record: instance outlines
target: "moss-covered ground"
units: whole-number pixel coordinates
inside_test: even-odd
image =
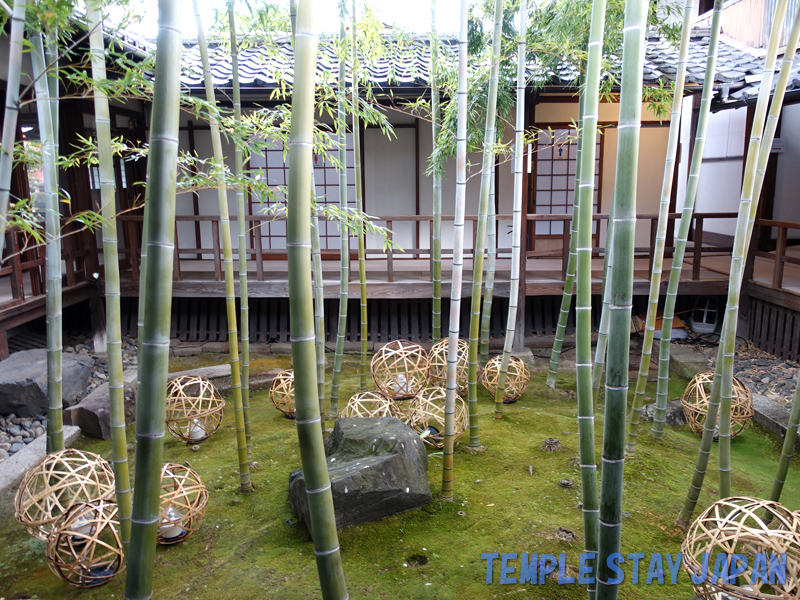
[[[476,599],[509,597],[559,599],[585,598],[585,591],[578,585],[559,586],[549,578],[544,585],[499,585],[499,564],[494,565],[494,585],[487,585],[484,552],[566,553],[570,568],[576,569],[583,539],[569,543],[555,538],[557,527],[568,528],[582,537],[580,474],[570,462],[578,450],[575,400],[563,392],[575,388],[574,374],[559,376],[559,391],[546,388],[544,372],[537,372],[522,400],[506,408],[503,420],[493,419],[493,403],[482,389],[479,396],[481,439],[489,451],[473,456],[465,451],[466,438],[458,445],[455,457],[455,503],[434,501],[422,509],[340,531],[342,554],[351,599]],[[273,600],[319,597],[312,543],[303,525],[295,525],[286,494],[288,473],[300,466],[295,427],[272,407],[265,391],[252,398],[254,493],[239,494],[232,410],[227,413],[223,429],[195,451],[168,437],[165,446],[165,460],[191,464],[212,492],[203,527],[183,544],[158,548],[154,598],[161,600],[245,600],[264,597]],[[622,528],[622,552],[678,552],[684,533],[673,522],[687,490],[699,442],[686,427],[668,428],[662,441],[640,434],[637,458],[626,463],[623,509],[630,513]],[[60,582],[45,565],[42,542],[32,539],[11,517],[0,520],[0,598],[81,599],[123,598],[123,576],[96,590],[78,591]],[[733,442],[734,494],[767,496],[780,450],[779,442],[754,425]],[[692,595],[688,577],[681,573],[678,585],[622,585],[620,598],[687,599]],[[794,465],[789,475],[782,500],[791,510],[800,509],[800,468]],[[342,397],[349,397],[357,387],[357,361],[349,356],[345,361]],[[716,448],[698,512],[716,499]],[[429,482],[436,499],[441,481],[441,457],[430,453]],[[558,437],[566,448],[563,453],[548,454],[538,449],[545,437]],[[79,446],[110,458],[110,444],[85,438]],[[670,396],[677,397],[687,382],[673,380]],[[600,410],[596,424],[599,458],[603,416]],[[288,366],[289,358],[270,357],[269,366]],[[181,370],[197,363],[186,360],[174,362],[171,370]],[[570,490],[558,486],[563,477],[576,482]]]

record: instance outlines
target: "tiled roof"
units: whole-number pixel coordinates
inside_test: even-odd
[[[425,85],[428,79],[430,55],[427,38],[419,36],[404,44],[387,44],[387,54],[364,66],[370,81],[376,86],[397,85]],[[289,38],[277,39],[276,47],[254,46],[240,52],[239,63],[240,86],[253,88],[274,88],[281,77],[290,85],[292,81],[293,51]],[[716,81],[720,84],[744,82],[746,76],[761,73],[763,60],[748,51],[720,42]],[[669,82],[675,77],[678,48],[663,38],[652,38],[648,40],[643,77],[644,83]],[[692,38],[686,83],[702,84],[709,39],[707,30],[698,29]],[[196,43],[187,41],[185,45],[183,84],[197,89],[204,85],[199,50]],[[210,58],[214,84],[219,87],[229,87],[232,83],[231,59],[223,49],[212,48]],[[555,72],[541,73],[533,62],[528,69],[531,79],[550,84],[568,84],[576,82],[577,68],[566,63]],[[338,72],[338,61],[330,40],[321,40],[317,65],[317,80],[335,78]],[[442,41],[446,52],[455,60],[456,45],[451,38]]]
[[[753,81],[751,85],[743,88],[730,95],[732,102],[753,99],[757,97],[761,88],[761,80]],[[787,92],[800,90],[800,56],[796,56],[792,65],[787,86]],[[771,90],[774,91],[775,86],[778,75],[778,70],[774,76]],[[780,69],[781,62],[780,60],[777,65]]]

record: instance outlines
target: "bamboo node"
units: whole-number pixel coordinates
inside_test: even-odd
[[[114,475],[111,466],[99,455],[84,451],[70,448],[48,454],[42,462],[28,470],[16,493],[14,504],[16,520],[25,527],[30,534],[42,540],[46,540],[54,526],[55,522],[75,504],[100,500],[107,500],[114,495]]]
[[[182,542],[199,528],[204,516],[209,497],[208,490],[202,483],[196,472],[185,466],[173,463],[166,463],[162,468],[158,534],[157,539],[159,544],[168,545]]]
[[[430,382],[432,385],[445,387],[447,376],[447,362],[449,350],[449,338],[443,338],[432,346],[429,356],[429,368]],[[456,379],[457,389],[457,393],[462,396],[467,392],[469,363],[468,356],[469,345],[466,340],[459,338],[457,346]]]
[[[436,386],[424,389],[411,400],[409,426],[420,435],[421,439],[427,444],[439,448],[443,448],[445,431],[445,403],[447,392],[445,388]],[[453,416],[454,434],[454,440],[461,436],[466,430],[468,426],[468,411],[467,406],[462,397],[455,395],[455,412]]]
[[[205,377],[190,375],[186,375],[171,380],[167,387],[166,416],[166,428],[173,437],[188,444],[197,444],[211,437],[220,427],[224,413],[225,401],[211,381]]]
[[[379,391],[388,398],[395,400],[408,399],[415,397],[428,385],[429,373],[429,364],[426,352],[420,345],[404,340],[396,340],[386,344],[373,356],[370,367],[373,379]]]
[[[510,404],[515,402],[521,397],[528,387],[530,380],[530,373],[527,367],[523,361],[517,357],[510,356],[503,399],[503,404]],[[502,355],[498,355],[491,359],[482,370],[480,377],[481,383],[494,399],[498,385],[498,380],[500,375],[502,362]]]
[[[272,403],[276,409],[283,413],[286,418],[291,419],[295,419],[295,401],[294,378],[294,371],[290,369],[279,372],[273,381],[270,390],[270,398]]]
[[[124,570],[125,564],[119,530],[118,510],[116,503],[102,499],[75,504],[54,523],[51,533],[47,537],[45,549],[45,559],[51,571],[68,584],[80,588],[93,588],[107,583]]]
[[[697,374],[690,382],[680,399],[687,422],[695,434],[702,436],[705,420],[708,410],[714,376],[713,370]],[[737,437],[749,426],[755,414],[752,402],[752,393],[742,381],[734,376],[733,380],[731,406],[731,438]],[[719,440],[719,412],[714,435],[714,442]]]

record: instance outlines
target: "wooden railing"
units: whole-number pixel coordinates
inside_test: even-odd
[[[223,280],[219,226],[219,216],[178,215],[176,219],[176,237],[174,279],[179,282],[192,264],[210,255],[214,265],[214,277],[217,282]],[[568,254],[571,214],[527,214],[528,232],[527,258],[560,258],[562,274],[566,272]],[[415,223],[415,246],[405,248],[401,252],[391,249],[367,248],[368,259],[386,260],[386,281],[394,282],[396,260],[427,258],[432,277],[432,215],[387,215],[372,218],[374,222],[391,230],[400,223]],[[703,229],[706,221],[712,219],[736,219],[736,212],[722,213],[695,213],[692,217],[692,246],[686,253],[692,260],[691,280],[699,280],[702,267],[703,254],[729,253],[732,247],[703,245]],[[139,275],[141,216],[125,215],[119,218],[123,238],[120,251],[123,269],[129,270],[134,281],[138,281]],[[274,215],[253,215],[246,217],[250,231],[254,229],[253,244],[246,249],[248,260],[254,260],[256,265],[256,280],[264,281],[264,261],[272,256],[284,256],[286,251],[264,248],[260,228],[263,223],[278,220]],[[178,224],[184,222],[209,222],[211,226],[211,247],[196,244],[187,246],[177,235]],[[648,227],[648,245],[635,248],[636,256],[649,258],[652,268],[652,250],[656,244],[656,228],[658,216],[654,214],[642,214],[637,216],[639,227]],[[592,217],[597,224],[593,236],[596,256],[602,256],[605,249],[599,246],[602,231],[607,231],[608,214],[597,214]],[[536,224],[540,222],[561,222],[562,233],[555,235],[536,235]],[[464,222],[472,225],[472,246],[465,249],[465,257],[470,258],[475,239],[477,215],[467,215]],[[512,214],[497,215],[497,231],[502,233],[512,220]],[[674,230],[675,220],[681,217],[680,213],[671,213],[669,231]],[[558,245],[554,248],[536,249],[544,240],[551,246],[555,241]],[[511,251],[510,247],[500,246],[497,253],[509,255]],[[452,251],[443,248],[443,261],[452,257]],[[427,223],[428,236],[420,235],[420,226]],[[671,256],[674,247],[668,237],[667,256]],[[453,216],[444,215],[443,222],[453,222]],[[427,245],[421,243],[427,236]]]
[[[788,264],[800,266],[800,258],[786,255],[788,232],[791,230],[800,230],[800,223],[760,219],[755,222],[755,231],[760,232],[766,229],[768,233],[773,228],[777,230],[776,239],[776,246],[774,252],[769,252],[758,250],[753,251],[753,256],[773,261],[772,287],[776,289],[782,288],[784,283],[784,277],[785,265]]]

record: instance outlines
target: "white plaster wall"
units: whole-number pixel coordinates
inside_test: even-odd
[[[775,198],[773,216],[775,220],[794,222],[800,222],[800,103],[784,107],[782,117],[780,138],[785,142],[785,151],[778,156]],[[800,230],[789,230],[789,238],[800,238]]]

